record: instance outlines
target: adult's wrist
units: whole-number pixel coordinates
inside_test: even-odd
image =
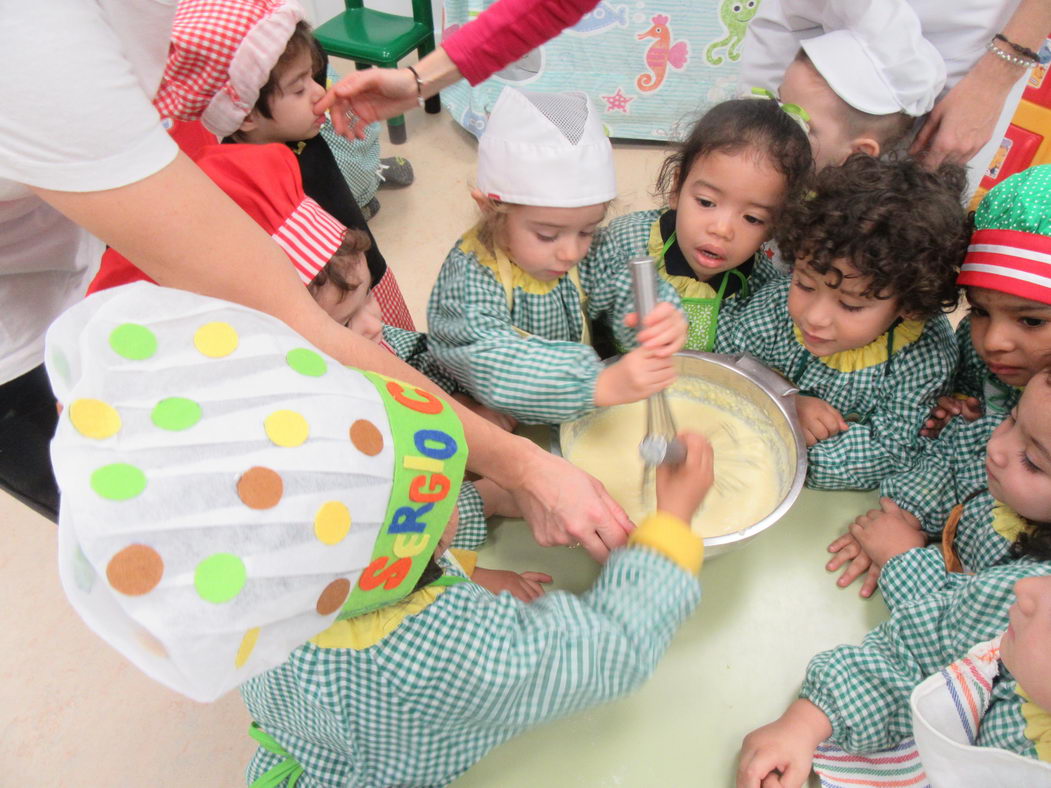
[[[997,56],[991,52],[986,52],[976,63],[970,73],[974,79],[980,80],[984,88],[999,91],[1005,94],[1022,78],[1028,74],[1028,69],[1021,68]]]
[[[462,76],[457,66],[451,59],[445,50],[440,45],[414,65],[415,75],[408,70],[404,68],[405,75],[412,81],[413,89],[419,88],[419,95],[423,98],[429,98],[435,95],[442,89],[457,82]],[[416,82],[417,75],[420,83]]]

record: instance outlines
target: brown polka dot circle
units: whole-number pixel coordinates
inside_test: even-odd
[[[133,544],[120,551],[111,558],[106,569],[107,579],[111,587],[120,593],[131,596],[143,595],[154,589],[160,581],[164,570],[164,565],[161,557],[153,548],[139,544]]]
[[[317,612],[321,615],[328,615],[339,609],[348,596],[350,591],[350,581],[344,578],[340,578],[327,585],[318,598],[316,605]]]
[[[354,446],[366,456],[375,456],[383,450],[383,436],[377,427],[368,420],[359,419],[350,426],[350,438]]]
[[[247,471],[237,480],[237,493],[244,504],[250,508],[259,510],[271,508],[277,505],[283,494],[283,483],[279,474],[271,469],[260,466],[254,466]]]

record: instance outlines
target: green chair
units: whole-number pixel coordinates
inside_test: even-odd
[[[316,28],[314,34],[323,49],[329,54],[354,61],[358,69],[376,66],[396,68],[399,61],[415,49],[421,59],[435,48],[431,0],[412,0],[413,17],[407,17],[363,8],[362,0],[345,0],[346,10]],[[403,115],[388,119],[388,127],[391,143],[402,144],[407,138]],[[437,114],[440,110],[440,97],[436,95],[425,100],[425,111]]]

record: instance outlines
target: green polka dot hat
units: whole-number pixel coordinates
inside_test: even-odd
[[[980,203],[975,216],[976,230],[972,237],[958,281],[961,286],[974,286],[1007,293],[1044,304],[1051,304],[1051,164],[1029,168],[1006,179],[991,190]]]
[[[45,354],[52,385],[64,407],[51,451],[61,494],[59,537],[60,576],[70,602],[92,629],[151,677],[196,700],[209,701],[284,660],[291,651],[338,620],[391,604],[409,593],[422,573],[453,510],[467,453],[462,429],[452,409],[428,393],[382,376],[347,368],[317,350],[275,318],[250,309],[182,291],[137,283],[95,294],[63,314],[48,331]]]

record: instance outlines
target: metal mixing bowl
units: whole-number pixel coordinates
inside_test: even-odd
[[[675,396],[687,396],[698,399],[741,417],[760,433],[774,454],[779,502],[771,512],[757,522],[731,533],[705,538],[705,556],[713,557],[738,547],[778,521],[793,504],[802,488],[807,473],[807,450],[797,418],[793,396],[798,391],[790,382],[748,354],[733,355],[683,351],[675,356],[679,377],[668,392]],[[552,441],[552,451],[563,455],[563,447],[568,450],[601,410],[575,421],[560,425]],[[632,445],[625,450],[636,451]]]

